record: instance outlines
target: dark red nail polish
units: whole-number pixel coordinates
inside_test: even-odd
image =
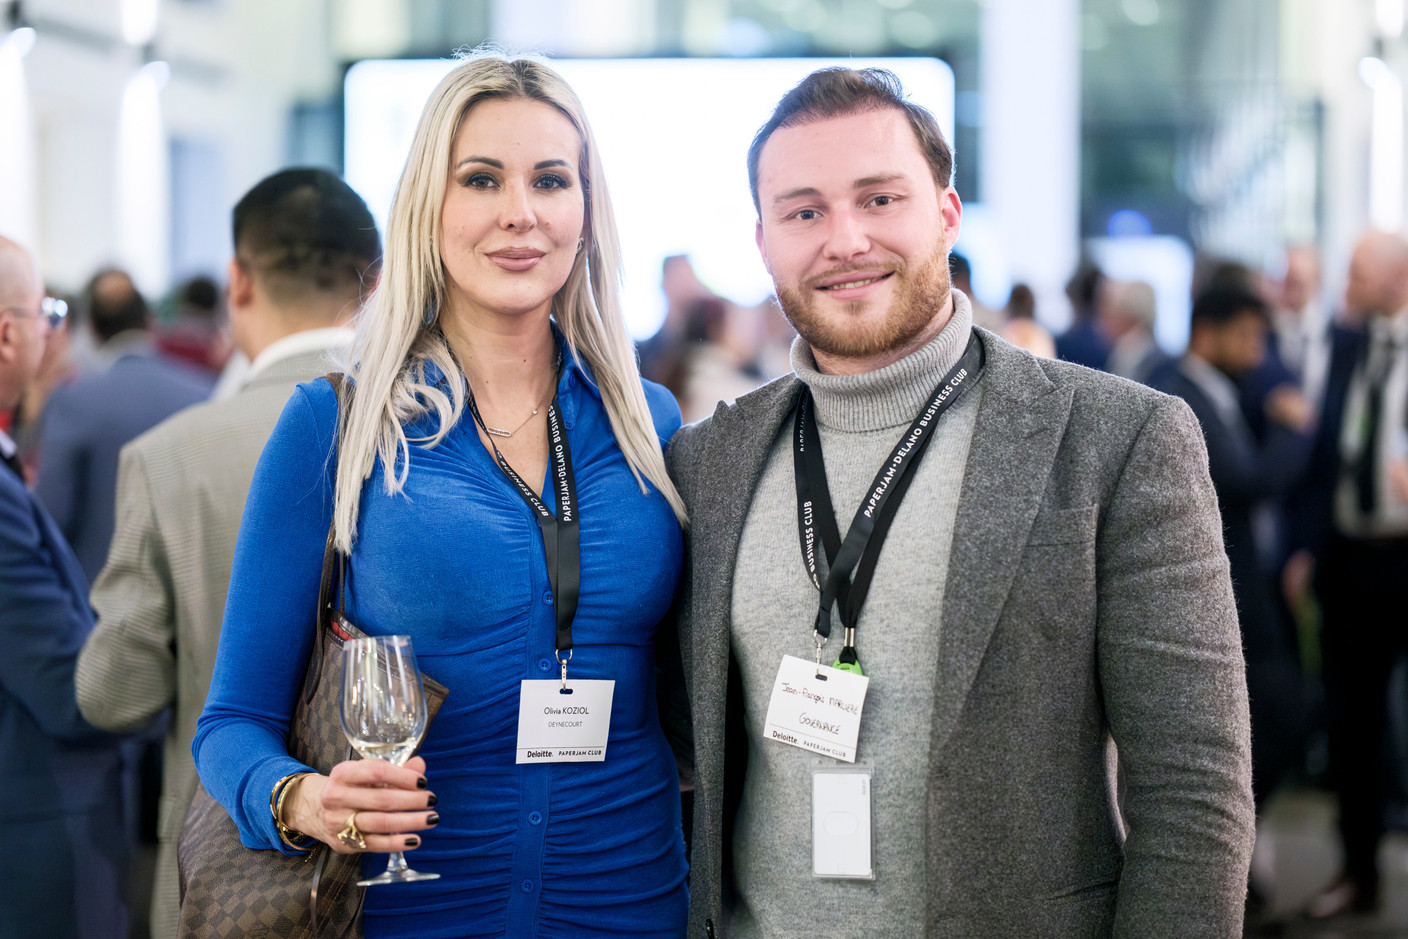
[[[419,777],[416,784],[418,789],[426,789],[428,784],[425,777]]]
[[[428,795],[427,800],[427,807],[434,807],[438,801],[436,796],[433,793]]]
[[[429,825],[434,825],[438,823],[439,817],[437,813],[432,813],[427,816],[426,823]]]
[[[414,837],[408,837],[406,840],[406,846],[412,848],[417,847],[420,843],[418,838]]]

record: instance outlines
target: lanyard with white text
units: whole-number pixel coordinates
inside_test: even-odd
[[[496,446],[477,408],[472,392],[468,392],[468,404],[476,422],[485,432],[500,468],[518,490],[524,500],[534,512],[542,532],[547,570],[555,607],[556,621],[555,646],[564,688],[573,646],[572,625],[578,605],[580,584],[580,557],[579,530],[574,480],[569,442],[562,423],[556,395],[552,398],[547,414],[552,475],[557,496],[558,514],[553,513],[510,465]]]
[[[832,504],[809,388],[803,388],[795,411],[794,430],[794,471],[797,493],[799,534],[804,564],[821,597],[814,630],[818,664],[822,648],[831,634],[831,608],[836,604],[845,632],[844,646],[834,666],[861,674],[855,647],[855,631],[888,530],[931,438],[931,426],[967,391],[983,367],[984,355],[982,345],[974,334],[958,363],[945,375],[928,402],[877,473],[842,542]],[[830,568],[823,582],[816,550],[819,536]]]

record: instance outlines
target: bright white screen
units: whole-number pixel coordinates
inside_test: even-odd
[[[580,96],[602,152],[621,237],[625,270],[623,301],[628,328],[639,339],[653,334],[664,317],[664,299],[659,286],[661,261],[672,254],[688,254],[705,285],[739,304],[754,305],[772,294],[772,284],[760,261],[754,239],[756,215],[749,194],[745,159],[753,136],[783,94],[814,69],[835,65],[889,68],[900,77],[911,99],[932,111],[948,139],[952,141],[954,88],[951,68],[933,58],[809,59],[561,59],[552,62]],[[347,182],[363,196],[384,232],[392,196],[424,104],[437,82],[457,63],[443,60],[362,61],[349,70],[345,84],[345,165]]]

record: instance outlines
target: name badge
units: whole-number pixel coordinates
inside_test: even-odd
[[[869,767],[851,769],[834,767],[818,767],[813,773],[813,876],[819,878],[858,879],[874,879],[872,860],[872,775]]]
[[[596,762],[605,761],[615,680],[576,680],[570,681],[565,692],[559,680],[524,680],[521,684],[516,763],[565,762]]]
[[[869,678],[786,654],[782,660],[770,701],[764,729],[765,738],[851,763],[855,761],[860,720]]]

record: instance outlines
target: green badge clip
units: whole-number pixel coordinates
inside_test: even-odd
[[[832,667],[841,670],[864,676],[854,647],[847,646],[842,649],[840,654]]]

